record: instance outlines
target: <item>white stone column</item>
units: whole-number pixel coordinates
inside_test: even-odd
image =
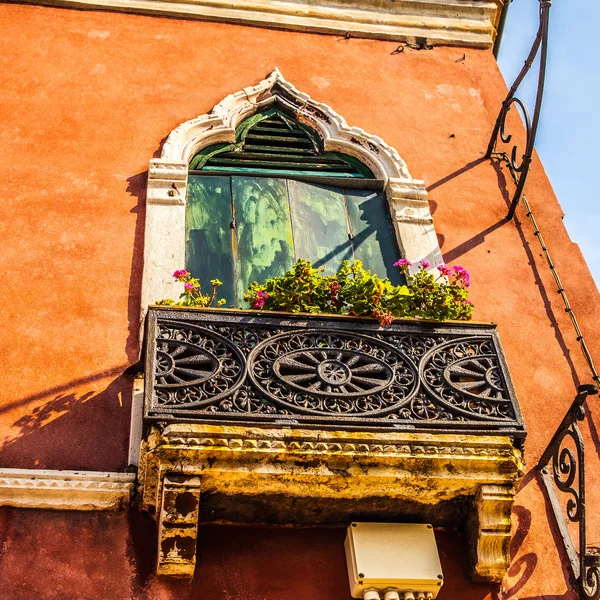
[[[409,269],[412,274],[419,270],[419,260],[426,260],[431,264],[430,271],[443,263],[443,259],[429,207],[427,192],[423,182],[418,180],[405,180],[393,178],[387,180],[386,193],[398,242],[402,256],[410,261],[413,266]]]
[[[169,297],[177,300],[181,292],[181,285],[174,281],[172,276],[174,271],[185,267],[185,205],[188,171],[187,162],[153,158],[150,162],[146,203],[146,215],[144,249],[144,270],[142,290],[142,321],[148,305]]]

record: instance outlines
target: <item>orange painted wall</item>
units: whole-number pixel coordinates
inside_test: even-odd
[[[11,541],[8,550],[0,554],[0,579],[3,583],[3,599],[17,600],[201,600],[212,598],[231,600],[322,600],[350,600],[344,552],[345,528],[286,528],[205,525],[200,528],[197,571],[193,583],[154,577],[154,525],[151,520],[132,511],[129,515],[114,513],[82,513],[31,511],[2,508],[0,512],[0,532]],[[490,593],[490,584],[468,585],[466,555],[457,549],[465,544],[457,533],[440,531],[435,534],[446,579],[438,600],[480,600]]]
[[[449,264],[462,264],[471,271],[476,320],[496,321],[529,431],[525,455],[531,469],[574,396],[576,383],[591,381],[556,289],[522,209],[513,223],[504,221],[511,187],[504,172],[482,158],[506,88],[490,51],[443,47],[392,54],[397,44],[173,19],[0,4],[2,70],[0,76],[1,145],[4,155],[0,210],[3,328],[0,343],[0,465],[20,467],[123,470],[127,462],[131,380],[122,372],[137,359],[137,330],[143,249],[145,183],[148,160],[159,153],[162,140],[180,123],[208,111],[227,94],[256,83],[277,66],[296,87],[331,106],[351,123],[379,136],[399,151],[414,177],[425,179],[443,254]],[[515,510],[514,562],[500,598],[571,598],[556,533],[548,523],[548,510],[533,470],[525,478]],[[599,345],[600,308],[597,290],[577,246],[571,242],[561,222],[562,212],[541,165],[535,160],[527,193],[592,350]],[[594,428],[589,434],[594,461],[600,444]],[[109,539],[121,545],[124,524],[120,522]],[[473,586],[468,598],[489,598],[486,591]],[[599,491],[600,468],[591,471],[590,482]],[[600,506],[600,492],[591,491],[588,504]],[[142,598],[171,598],[163,591]],[[106,598],[98,590],[84,597]],[[64,568],[87,569],[77,562]],[[85,552],[101,551],[93,543]]]

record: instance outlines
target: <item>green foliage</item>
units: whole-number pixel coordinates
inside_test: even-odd
[[[337,275],[325,276],[321,270],[315,269],[309,261],[300,260],[284,276],[269,279],[264,283],[255,282],[251,284],[244,298],[253,308],[293,312],[326,313],[376,317],[382,326],[390,324],[395,317],[416,317],[438,320],[467,320],[471,318],[473,307],[468,298],[468,273],[460,267],[455,271],[446,267],[440,268],[441,275],[437,279],[426,270],[427,263],[422,263],[419,271],[413,276],[408,276],[408,285],[395,286],[387,279],[382,279],[363,268],[361,261],[343,261]],[[409,263],[402,259],[396,264],[407,274]]]
[[[422,261],[418,272],[412,276],[408,275],[408,267],[412,265],[404,258],[394,264],[405,273],[409,285],[394,285],[387,279],[383,279],[363,268],[361,261],[343,261],[337,274],[325,276],[323,270],[313,268],[311,262],[301,259],[283,276],[268,279],[265,283],[252,282],[244,297],[252,308],[277,311],[339,314],[376,317],[382,326],[391,324],[395,318],[414,317],[435,320],[470,320],[474,308],[468,298],[469,273],[459,265],[452,268],[441,265],[437,269],[440,274],[437,278],[427,270],[429,263]],[[185,285],[179,301],[168,299],[157,301],[158,305],[169,306],[210,307],[215,301],[217,288],[222,284],[218,279],[211,280],[212,289],[210,294],[202,294],[200,282],[185,270],[178,270],[172,276]],[[221,306],[227,302],[221,298],[216,305]]]
[[[203,294],[199,279],[192,277],[191,273],[185,270],[178,270],[172,275],[176,280],[184,284],[184,288],[183,292],[180,296],[180,300],[176,302],[172,298],[157,301],[156,305],[169,306],[204,307],[210,307],[215,299],[217,288],[223,284],[217,278],[210,281],[212,289],[210,294]],[[227,303],[225,299],[218,299],[216,307],[222,306]]]

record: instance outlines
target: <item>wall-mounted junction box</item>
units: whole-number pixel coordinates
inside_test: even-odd
[[[382,598],[385,591],[392,589],[398,591],[401,599],[405,592],[412,591],[415,597],[436,598],[443,583],[443,577],[433,529],[430,524],[411,524],[354,522],[348,528],[345,543],[346,556],[352,598],[362,598],[367,591],[376,590]]]

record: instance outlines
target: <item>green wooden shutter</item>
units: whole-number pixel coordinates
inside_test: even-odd
[[[293,235],[296,259],[303,258],[310,260],[317,267],[324,267],[327,274],[336,274],[342,259],[353,259],[352,246],[349,235],[343,191],[332,187],[297,181],[288,180],[289,199],[292,218]]]
[[[324,151],[322,140],[311,130],[277,109],[270,109],[245,120],[236,130],[236,141],[231,144],[220,144],[201,150],[190,162],[189,169],[210,172],[237,173],[263,173],[275,176],[296,175],[310,175],[316,177],[339,178],[373,178],[373,173],[359,161],[349,156],[337,153]]]
[[[232,178],[232,187],[234,218],[237,224],[235,231],[236,249],[236,290],[235,297],[237,306],[244,306],[243,297],[249,285],[254,281],[262,282],[271,277],[282,275],[294,265],[294,248],[292,236],[292,227],[287,192],[286,181],[281,179],[235,176]]]
[[[383,191],[353,190],[344,190],[354,253],[354,258],[363,261],[363,266],[382,277],[388,277],[392,283],[397,285],[405,283],[405,279],[401,274],[399,268],[392,266],[399,258],[398,246],[390,215],[388,202]]]
[[[225,283],[219,292],[229,306],[245,307],[243,297],[250,283],[282,275],[300,258],[308,259],[317,267],[323,267],[328,275],[336,273],[343,259],[360,259],[365,267],[398,285],[405,281],[393,264],[399,256],[396,241],[384,193],[365,190],[354,190],[278,178],[242,176],[205,176],[192,175],[189,179],[186,219],[186,268],[199,278],[208,291],[210,279],[217,278]]]
[[[235,272],[233,246],[233,231],[230,227],[232,216],[231,185],[230,177],[207,177],[189,176],[188,183],[186,210],[186,269],[199,278],[205,292],[210,290],[210,279],[220,279],[224,284],[219,290],[219,297],[225,298],[228,304],[237,304],[234,292]]]
[[[383,191],[353,190],[289,180],[288,184],[296,258],[307,258],[316,266],[325,268],[326,273],[333,274],[338,271],[341,261],[347,259],[357,259],[363,262],[364,267],[383,277],[387,277],[395,284],[404,283],[404,278],[393,264],[400,256],[390,217],[387,201]]]

